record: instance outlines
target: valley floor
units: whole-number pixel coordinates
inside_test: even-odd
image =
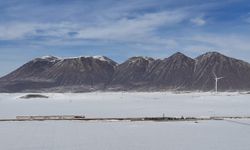
[[[189,122],[92,122],[70,121],[55,122],[55,121],[22,122],[0,122],[0,142],[1,149],[8,150],[81,150],[85,149],[94,150],[165,150],[235,150],[249,150],[250,145],[249,141],[250,135],[250,120],[237,120],[237,122],[229,120],[225,121],[200,121],[199,123]]]
[[[79,150],[83,149],[100,150],[115,150],[119,149],[130,150],[181,150],[185,149],[200,150],[249,150],[250,146],[249,140],[250,136],[250,120],[244,119],[227,119],[223,120],[198,121],[196,123],[192,121],[182,122],[130,122],[126,121],[118,122],[110,122],[92,121],[88,122],[78,121],[64,121],[0,122],[0,148],[6,150],[59,150]],[[43,93],[49,96],[49,99],[20,99],[20,97],[26,94],[0,94],[0,119],[9,118],[14,118],[21,115],[84,115],[88,117],[157,117],[162,115],[176,117],[182,116],[187,117],[233,116],[250,116],[250,95],[242,93],[220,93],[216,94],[210,93],[165,93],[161,92],[149,93],[101,93],[97,92],[93,93],[72,94],[74,93],[62,94]]]
[[[50,97],[46,99],[39,98],[35,99],[20,99],[20,97],[27,94],[0,94],[0,119],[9,118],[14,118],[21,115],[84,115],[87,117],[159,117],[163,115],[173,117],[182,117],[180,116],[188,117],[233,116],[250,116],[250,94],[232,93],[221,93],[217,94],[209,93],[183,93],[179,94],[158,92],[160,93],[122,93],[120,92],[116,93],[84,93],[80,94],[69,93],[67,94],[43,93]]]

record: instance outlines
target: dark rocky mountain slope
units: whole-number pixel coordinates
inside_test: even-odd
[[[132,90],[139,91],[151,91],[174,90],[200,90],[205,91],[214,90],[215,82],[214,73],[215,75],[225,77],[218,82],[218,88],[220,91],[250,90],[250,64],[246,62],[226,56],[216,52],[209,52],[193,59],[178,52],[167,58],[163,59],[155,59],[147,57],[132,57],[123,63],[119,64],[108,58],[103,56],[68,58],[60,58],[49,56],[35,59],[25,64],[16,70],[0,79],[0,92],[25,92],[29,91],[34,92],[81,92],[101,90],[102,91]]]
[[[192,87],[195,89],[210,90],[214,88],[215,84],[214,76],[213,72],[214,73],[219,77],[224,77],[224,78],[218,81],[218,88],[221,90],[237,90],[250,89],[250,64],[240,60],[228,57],[219,53],[215,52],[209,52],[207,53],[202,55],[196,58],[196,63],[194,73],[194,79]]]
[[[112,80],[109,85],[109,87],[111,87],[114,89],[126,90],[129,89],[135,89],[139,87],[144,86],[148,83],[147,82],[145,79],[145,75],[149,67],[154,61],[154,59],[149,57],[132,57],[123,63],[117,66],[113,75]]]
[[[113,74],[116,64],[117,63],[106,57],[100,56],[96,56],[92,57],[84,57],[70,58],[62,59],[54,57],[49,57],[37,58],[20,67],[20,68],[6,76],[0,79],[0,90],[7,92],[34,91],[46,88],[76,86],[80,85],[85,86],[84,91],[87,91],[97,89],[101,89],[103,90],[107,83],[109,83]],[[76,89],[80,91],[82,89]],[[67,90],[71,91],[70,89]]]
[[[162,60],[155,61],[147,70],[146,76],[146,80],[157,89],[187,89],[191,88],[191,86],[193,79],[193,73],[195,61],[191,58],[186,56],[183,54],[178,52],[169,57]]]

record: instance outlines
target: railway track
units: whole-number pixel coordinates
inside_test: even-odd
[[[9,121],[43,121],[52,120],[57,121],[66,120],[70,120],[89,121],[152,121],[161,122],[180,121],[192,121],[211,120],[216,120],[235,119],[250,119],[250,116],[222,116],[204,117],[117,117],[93,118],[87,118],[84,116],[17,116],[16,118],[4,119],[0,119],[0,122]]]

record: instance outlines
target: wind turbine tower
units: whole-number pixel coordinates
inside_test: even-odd
[[[218,80],[225,78],[223,77],[217,77],[217,76],[214,71],[213,74],[215,78],[215,91],[217,94],[218,90]]]

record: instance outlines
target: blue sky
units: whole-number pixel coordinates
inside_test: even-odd
[[[247,0],[174,0],[71,0],[0,0],[0,76],[4,75],[15,69],[24,63],[36,57],[47,55],[53,55],[61,57],[87,55],[104,55],[109,57],[118,62],[121,62],[132,56],[150,56],[156,58],[162,58],[167,57],[178,51],[182,52],[191,57],[195,57],[207,51],[218,51],[229,56],[235,57],[250,62],[250,2]]]

